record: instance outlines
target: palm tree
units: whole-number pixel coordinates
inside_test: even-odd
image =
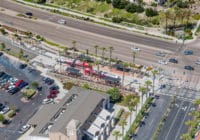
[[[66,47],[65,46],[64,50],[65,56],[68,52],[68,48]],[[60,54],[60,51],[59,52]]]
[[[105,47],[101,48],[102,50],[102,59],[104,59],[105,55],[106,48]]]
[[[95,52],[95,56],[97,57],[98,50],[99,46],[97,45],[94,46]]]
[[[186,133],[180,136],[182,137],[179,139],[184,140],[192,140],[192,139],[189,134],[190,133]]]
[[[167,33],[168,24],[168,20],[170,17],[170,12],[167,10],[165,13],[165,22],[166,28],[165,26],[166,30],[165,28],[166,31],[166,35]]]
[[[190,18],[190,17],[192,13],[190,9],[189,8],[186,12],[186,29],[187,29]]]
[[[76,47],[76,43],[77,43],[74,39],[72,42],[72,48],[75,49]]]
[[[135,51],[132,52],[132,53],[133,65],[135,62],[135,60],[137,52]]]
[[[148,81],[145,81],[145,83],[147,90],[147,95],[146,93],[147,97],[149,92],[149,87],[152,86],[152,82],[150,80],[146,80]]]
[[[74,39],[74,41],[72,41],[72,47],[73,53],[73,57],[75,57],[76,44],[77,43]]]
[[[125,62],[122,63],[123,69],[122,82],[122,86],[124,86],[125,73],[125,68],[128,67],[128,63],[123,63]]]
[[[125,125],[127,125],[126,119],[125,121],[124,119],[119,122],[119,126],[123,127],[122,128],[122,136],[124,136],[124,129]]]
[[[140,100],[138,96],[134,99],[135,105],[135,112],[136,110],[135,117],[137,114],[137,112],[138,108],[137,110],[139,101]]]
[[[126,107],[127,105],[130,113],[130,123],[133,121],[131,120],[132,118],[132,113],[135,109],[135,105],[136,105],[135,99],[137,96],[132,95],[134,94],[130,94],[126,96],[125,95],[124,101],[126,105]]]
[[[156,76],[158,73],[158,71],[157,70],[153,70],[152,72],[153,76],[153,93],[154,95],[155,82]]]
[[[99,80],[100,75],[99,74],[100,70],[99,63],[100,65],[100,61],[98,60],[95,61],[95,62],[97,66],[98,78]]]
[[[109,53],[110,59],[109,57],[110,68],[111,66],[111,62],[112,56],[112,52],[114,49],[111,45],[109,48]]]
[[[180,18],[181,12],[179,7],[175,7],[174,10],[173,24],[173,29],[175,33],[176,25],[176,20]]]
[[[142,86],[139,87],[139,92],[143,93],[142,94],[141,99],[142,105],[143,103],[143,98],[144,94],[147,94],[147,88]]]
[[[112,135],[115,136],[115,140],[118,140],[118,137],[121,137],[122,135],[119,131],[115,130],[114,131]]]

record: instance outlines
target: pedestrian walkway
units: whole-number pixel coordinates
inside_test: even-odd
[[[126,122],[127,123],[124,128],[124,136],[119,138],[119,140],[123,140],[123,138],[126,134],[131,126],[131,125],[134,121],[136,117],[136,115],[138,114],[141,109],[142,105],[141,103],[142,102],[138,103],[137,114],[136,113],[136,111],[133,111],[132,114],[127,117]],[[110,137],[109,135],[108,140],[114,140],[115,138],[116,137],[111,134],[115,131],[119,131],[122,135],[122,127],[118,125],[117,124],[110,134]],[[129,112],[128,108],[120,105],[115,104],[114,107],[115,113],[114,111],[115,116],[119,111],[122,107],[126,112]],[[144,96],[143,102],[147,101],[146,100],[146,97]],[[132,116],[131,121],[130,123],[130,116]]]

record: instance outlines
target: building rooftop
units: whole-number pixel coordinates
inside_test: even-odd
[[[66,95],[59,104],[50,104],[42,106],[40,110],[29,120],[28,124],[35,125],[36,125],[36,127],[32,133],[31,134],[31,135],[36,136],[43,136],[48,137],[48,132],[60,132],[64,134],[66,134],[66,128],[68,124],[71,120],[76,120],[76,123],[77,127],[83,125],[88,118],[98,105],[101,102],[105,99],[109,98],[109,96],[105,94],[102,94],[98,92],[92,90],[88,90],[78,87],[73,87]]]

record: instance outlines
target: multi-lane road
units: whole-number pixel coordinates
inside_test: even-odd
[[[55,14],[42,10],[37,9],[25,6],[20,4],[14,3],[8,0],[1,0],[0,2],[0,6],[4,8],[12,10],[20,13],[24,13],[28,11],[33,13],[34,16],[40,19],[47,20],[57,23],[58,20],[60,19],[64,19],[68,22],[66,22],[66,26],[81,30],[97,34],[105,36],[114,38],[131,42],[133,42],[145,45],[150,46],[168,49],[170,50],[174,50],[177,46],[176,44],[169,42],[162,41],[162,39],[150,38],[146,36],[142,36],[138,34],[134,33],[127,32],[120,30],[109,28],[95,24],[90,24],[92,23],[82,21],[80,20],[76,20],[72,18],[70,18]]]
[[[183,76],[191,81],[199,76],[200,67],[195,65],[194,63],[198,58],[198,54],[200,53],[200,49],[197,47],[199,40],[197,40],[183,47],[181,51],[174,54],[177,51],[181,44],[171,43],[170,42],[138,34],[102,26],[88,22],[70,18],[66,17],[43,10],[30,7],[7,0],[0,0],[0,6],[6,10],[0,12],[0,23],[26,30],[39,34],[51,40],[64,45],[71,46],[71,42],[74,40],[77,41],[77,47],[83,50],[88,49],[91,51],[94,51],[93,45],[98,45],[102,48],[103,47],[114,46],[113,58],[119,58],[126,61],[132,61],[131,51],[131,47],[135,46],[140,48],[141,50],[136,57],[136,63],[148,65],[158,66],[163,68],[170,74],[174,76]],[[165,66],[158,64],[158,60],[162,59],[161,57],[155,56],[155,51],[163,51],[169,53],[165,59],[176,57],[178,58],[179,62],[178,64],[169,64]],[[15,16],[19,13],[24,13],[28,11],[32,12],[37,19],[36,20]],[[189,47],[194,50],[194,56],[187,56],[183,55],[183,50]],[[195,66],[195,72],[190,72],[184,71],[183,68],[186,65],[190,65]],[[66,19],[67,22],[66,25],[61,25],[56,22],[60,19]],[[99,50],[99,54],[102,52]],[[109,52],[107,51],[107,57]]]
[[[170,112],[169,115],[166,120],[164,126],[163,126],[159,135],[158,140],[179,140],[182,134],[187,132],[188,128],[188,126],[184,123],[188,120],[192,118],[191,117],[189,114],[192,110],[196,110],[195,109],[194,105],[190,102],[182,100],[177,99]]]

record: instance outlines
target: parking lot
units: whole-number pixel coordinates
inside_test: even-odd
[[[25,81],[30,84],[34,81],[37,81],[42,87],[42,91],[39,91],[37,95],[31,100],[28,102],[22,102],[22,97],[23,97],[22,93],[18,92],[12,95],[7,92],[7,91],[0,89],[0,103],[1,103],[7,106],[12,106],[12,105],[16,106],[17,112],[16,116],[15,116],[11,119],[11,123],[2,127],[0,127],[0,139],[3,140],[3,139],[12,140],[17,139],[20,135],[17,131],[24,125],[25,125],[28,120],[38,109],[42,103],[43,99],[47,97],[49,93],[49,87],[42,81],[42,77],[40,76],[40,72],[34,69],[30,70],[29,66],[25,67],[27,68],[21,69],[19,68],[20,64],[17,60],[11,59],[10,59],[4,55],[0,57],[0,71],[3,71],[15,78],[24,80]]]

